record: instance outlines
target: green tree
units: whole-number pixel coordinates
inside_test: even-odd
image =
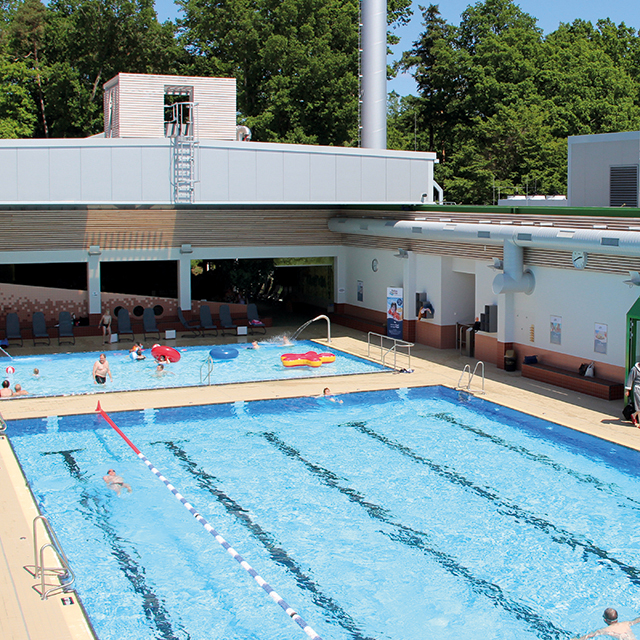
[[[418,84],[420,96],[410,106],[429,133],[426,149],[438,151],[441,163],[436,168],[436,179],[444,186],[447,199],[468,203],[491,203],[497,187],[531,192],[534,186],[546,193],[564,192],[566,188],[566,138],[570,135],[637,129],[640,125],[638,77],[639,43],[636,31],[607,20],[598,22],[597,27],[580,20],[562,26],[545,38],[533,19],[510,0],[485,0],[467,8],[458,27],[443,22],[435,5],[423,10],[425,30],[412,49],[404,54],[399,66],[412,72]],[[407,137],[409,102],[405,102],[394,120]]]
[[[179,0],[186,16],[179,23],[182,44],[191,57],[189,71],[195,75],[231,76],[237,79],[239,109],[241,116],[253,130],[254,140],[343,145],[355,144],[357,140],[358,70],[358,0],[228,0],[212,3],[207,0]],[[393,0],[389,5],[389,19],[394,24],[405,21],[409,14],[410,0]]]

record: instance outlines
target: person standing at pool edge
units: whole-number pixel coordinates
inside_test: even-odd
[[[94,363],[92,375],[96,384],[105,384],[107,375],[109,376],[110,381],[113,381],[108,362],[104,353],[99,355],[99,360]]]
[[[612,608],[608,608],[604,610],[603,619],[608,626],[580,637],[572,640],[585,640],[602,635],[613,638],[617,638],[620,640],[638,640],[630,626],[640,623],[640,617],[630,621],[618,622],[618,614],[616,610]]]
[[[101,318],[100,323],[101,328],[102,326],[103,338],[103,344],[107,344],[110,343],[111,337],[111,331],[112,317],[108,308]]]

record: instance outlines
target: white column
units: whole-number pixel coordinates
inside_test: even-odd
[[[334,301],[338,304],[343,304],[347,302],[346,252],[345,248],[339,248],[334,258]]]
[[[417,316],[416,312],[415,295],[417,291],[416,278],[416,254],[412,251],[408,251],[408,258],[403,260],[403,281],[404,317],[405,320],[415,320]]]
[[[497,336],[498,342],[505,343],[515,342],[515,293],[507,293],[498,297],[498,331]]]
[[[191,298],[191,254],[184,255],[181,255],[178,261],[178,300],[179,308],[184,311],[188,311],[192,309]]]
[[[101,275],[100,254],[94,254],[90,253],[88,257],[87,270],[87,287],[89,299],[89,314],[102,314],[101,299]]]

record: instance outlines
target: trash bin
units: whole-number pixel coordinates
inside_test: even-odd
[[[504,358],[504,367],[505,371],[511,372],[516,370],[516,363],[517,361],[514,350],[506,350]]]

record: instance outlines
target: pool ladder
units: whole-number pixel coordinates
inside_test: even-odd
[[[46,600],[52,594],[71,591],[71,586],[75,581],[75,576],[71,569],[67,558],[52,527],[45,516],[39,515],[33,521],[34,565],[25,567],[36,579],[40,578],[40,595],[42,600]],[[46,549],[51,549],[57,558],[59,565],[55,566],[45,566],[44,557]],[[41,522],[42,526],[50,541],[39,546],[38,537],[38,522]],[[49,582],[49,580],[57,578],[57,584]]]
[[[472,373],[469,363],[464,366],[464,367],[457,385],[457,388],[464,388],[461,384],[464,377],[465,373],[468,373],[468,379],[466,389],[467,391],[471,391],[471,385],[472,381],[476,374],[478,367],[481,367],[482,385],[481,394],[485,394],[485,366],[483,361],[478,361],[475,366]]]
[[[201,366],[200,371],[200,384],[204,384],[211,385],[211,374],[213,370],[214,366],[213,359],[210,357],[208,357]],[[205,367],[207,368],[206,372],[204,371]]]

